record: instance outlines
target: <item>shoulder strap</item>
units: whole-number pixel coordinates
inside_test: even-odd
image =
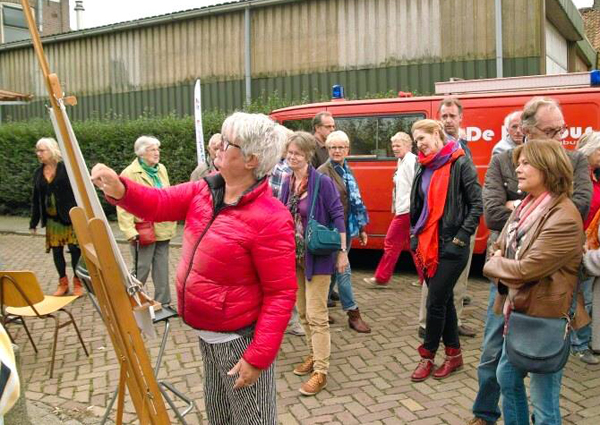
[[[319,190],[321,174],[315,170],[316,175],[316,179],[315,186],[311,203],[311,205],[309,217],[310,219],[314,219],[314,210]]]

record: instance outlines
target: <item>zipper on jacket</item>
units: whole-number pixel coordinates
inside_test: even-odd
[[[197,250],[200,243],[211,226],[217,217],[220,213],[233,205],[225,205],[218,209],[216,206],[213,206],[213,215],[194,246],[192,257],[190,259],[190,263],[184,279],[182,291],[183,291],[182,308],[182,319],[186,324],[185,315],[185,299],[186,301],[185,291],[189,275],[193,266],[193,260],[195,256]]]

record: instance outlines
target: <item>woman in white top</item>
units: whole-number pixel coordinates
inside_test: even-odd
[[[409,249],[410,226],[409,213],[411,188],[415,174],[416,155],[412,153],[413,142],[410,136],[403,132],[398,132],[391,139],[392,151],[398,160],[397,169],[394,175],[394,185],[392,210],[395,214],[388,229],[384,243],[384,254],[377,267],[374,277],[364,278],[365,282],[379,286],[386,286],[391,278],[397,261],[402,251]],[[417,269],[421,281],[423,280],[421,270]]]

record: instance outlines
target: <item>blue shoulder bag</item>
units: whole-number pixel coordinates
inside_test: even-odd
[[[316,220],[314,218],[314,211],[320,184],[321,174],[317,172],[317,176],[313,194],[309,216],[305,233],[306,249],[312,254],[318,256],[325,256],[341,249],[341,236],[337,229],[331,229],[321,224]]]

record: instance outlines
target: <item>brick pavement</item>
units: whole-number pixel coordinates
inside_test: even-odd
[[[279,418],[282,424],[412,424],[416,425],[463,424],[471,416],[470,409],[477,390],[476,367],[480,352],[481,337],[463,340],[465,368],[444,381],[429,380],[415,384],[409,378],[417,362],[416,349],[419,342],[415,332],[420,290],[408,284],[416,278],[410,273],[395,274],[390,288],[367,288],[361,281],[371,270],[354,271],[355,293],[363,315],[374,330],[371,335],[360,335],[348,330],[344,314],[339,306],[330,310],[337,323],[332,326],[332,354],[328,388],[315,397],[302,397],[297,391],[302,379],[291,372],[293,366],[307,354],[303,338],[286,335],[277,363],[277,375]],[[52,339],[51,322],[28,320],[40,352],[35,355],[22,329],[14,324],[10,329],[22,347],[24,380],[28,383],[27,398],[92,417],[101,416],[118,379],[118,367],[104,326],[87,299],[76,300],[72,309],[91,352],[87,359],[77,342],[75,333],[69,328],[62,329],[59,338],[62,343],[58,350],[54,379],[49,379],[50,346]],[[201,377],[202,363],[197,340],[192,330],[178,322],[173,324],[160,377],[169,379],[176,387],[196,400],[200,412],[188,416],[190,424],[206,423]],[[561,396],[561,408],[565,424],[597,425],[600,417],[600,366],[591,366],[572,360],[566,367]],[[0,233],[0,261],[6,268],[35,270],[46,294],[53,291],[57,279],[50,254],[45,254],[43,238]],[[482,330],[488,292],[487,283],[479,276],[469,281],[473,304],[465,308],[466,323]],[[171,247],[171,277],[180,254],[180,248]],[[132,404],[127,401],[125,418],[128,423],[136,423]],[[152,357],[158,353],[158,339],[146,343]],[[130,256],[126,245],[121,245],[124,255]]]

